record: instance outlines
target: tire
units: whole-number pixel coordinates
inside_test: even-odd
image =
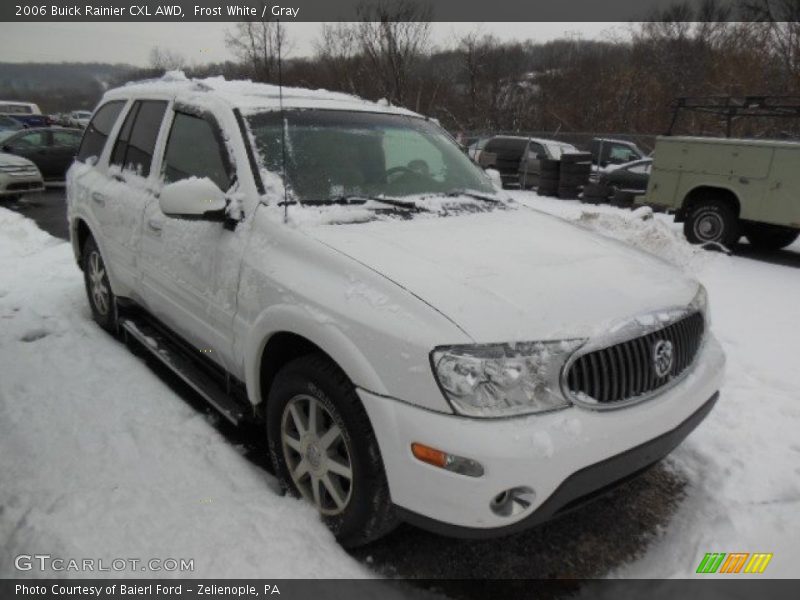
[[[588,174],[581,175],[569,174],[562,173],[560,180],[560,185],[569,187],[578,186],[583,186],[589,183],[589,179]]]
[[[561,199],[577,199],[579,191],[578,187],[574,186],[559,186],[557,195]]]
[[[629,208],[633,207],[635,198],[635,194],[631,192],[615,190],[611,199],[611,204],[617,207],[622,208]]]
[[[540,170],[542,174],[549,174],[554,175],[558,173],[560,169],[560,161],[551,159],[540,159]]]
[[[760,250],[778,250],[787,247],[796,241],[800,235],[800,231],[793,229],[766,224],[760,224],[752,223],[747,225],[745,234],[748,240],[753,247]]]
[[[117,303],[109,282],[107,269],[94,238],[89,237],[83,246],[81,263],[83,270],[86,291],[93,318],[101,327],[112,333],[116,333],[117,325]]]
[[[577,175],[584,176],[588,177],[591,172],[591,165],[588,163],[574,163],[563,165],[561,169],[561,176],[568,175]]]
[[[324,355],[312,354],[291,361],[276,376],[269,392],[267,408],[267,433],[270,457],[276,474],[282,486],[292,495],[305,498],[317,508],[323,520],[344,547],[354,547],[368,543],[390,532],[397,523],[379,448],[373,429],[352,384],[343,372]],[[308,429],[312,405],[317,413],[317,433]],[[325,432],[330,435],[336,426],[340,433],[325,447]],[[350,478],[345,475],[349,464]],[[305,433],[301,432],[302,425],[307,426]],[[304,471],[298,475],[293,475],[298,469]]]
[[[613,193],[613,189],[609,186],[604,184],[591,182],[584,185],[583,194],[584,198],[591,198],[604,201],[608,199]]]
[[[568,165],[581,164],[585,163],[591,165],[591,153],[568,153],[561,155],[561,162],[564,166]]]
[[[15,203],[19,200],[21,196],[16,194],[12,194],[14,195],[9,195],[0,197],[0,199],[9,203]]]
[[[684,226],[684,235],[691,244],[704,244],[708,243],[721,245],[727,248],[732,248],[738,241],[741,236],[739,219],[733,208],[723,200],[717,199],[700,200],[689,211]]]

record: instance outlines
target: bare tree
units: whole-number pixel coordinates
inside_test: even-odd
[[[182,69],[186,66],[186,60],[184,56],[178,53],[168,49],[163,49],[156,46],[151,49],[149,57],[150,67],[156,70],[168,71]]]
[[[358,35],[361,51],[369,63],[382,87],[385,96],[391,103],[404,104],[407,99],[409,77],[415,64],[428,50],[430,31],[431,8],[429,4],[411,0],[379,0],[375,2],[363,2],[358,9],[358,14],[362,20],[358,29]]]
[[[251,76],[255,81],[268,82],[276,81],[278,73],[278,59],[289,50],[285,26],[277,20],[251,21],[237,23],[233,30],[226,32],[225,44],[243,64],[247,65]]]

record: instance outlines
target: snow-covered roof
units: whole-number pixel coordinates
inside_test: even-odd
[[[160,78],[128,83],[121,87],[110,90],[104,96],[105,100],[118,98],[145,97],[169,97],[184,102],[205,105],[212,99],[216,102],[222,102],[233,108],[239,108],[244,114],[248,114],[279,109],[281,92],[278,86],[269,84],[256,83],[249,80],[229,81],[222,77],[215,77],[200,79],[188,78],[182,71],[170,71]],[[392,106],[386,101],[373,102],[351,95],[319,89],[314,90],[284,86],[282,91],[283,105],[286,109],[309,108],[320,108],[338,110],[348,110],[420,116],[413,112],[400,107]]]

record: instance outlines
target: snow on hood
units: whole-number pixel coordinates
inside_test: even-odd
[[[352,226],[313,226],[306,228],[310,236],[363,264],[398,284],[449,317],[476,341],[480,343],[585,337],[600,333],[619,320],[667,308],[688,305],[697,291],[697,283],[660,259],[610,239],[580,229],[561,220],[524,207],[519,209],[445,218],[404,221],[378,221]]]

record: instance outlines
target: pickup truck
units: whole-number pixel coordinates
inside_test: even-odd
[[[0,115],[10,117],[21,123],[25,128],[36,127],[47,127],[52,123],[48,116],[42,114],[38,106],[34,103],[13,101],[4,101],[0,100]]]
[[[664,136],[657,138],[651,175],[646,195],[638,198],[636,202],[674,212],[676,221],[684,223],[684,232],[690,243],[720,245],[731,249],[744,235],[755,248],[774,250],[791,245],[800,234],[800,142],[697,137]]]

